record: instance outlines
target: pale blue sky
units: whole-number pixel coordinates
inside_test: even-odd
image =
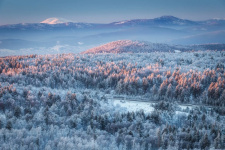
[[[48,18],[53,17],[58,17],[67,19],[76,22],[110,23],[109,22],[131,19],[141,19],[154,18],[159,17],[165,15],[172,15],[181,18],[193,20],[204,20],[212,18],[225,18],[225,0],[0,0],[0,24],[29,23],[40,22]]]

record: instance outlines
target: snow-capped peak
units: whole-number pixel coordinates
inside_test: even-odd
[[[117,25],[118,24],[123,24],[129,22],[131,20],[126,20],[118,22],[114,23]]]
[[[39,23],[52,24],[56,24],[63,23],[72,22],[68,20],[63,18],[49,18]]]

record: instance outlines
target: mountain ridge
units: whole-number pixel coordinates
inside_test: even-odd
[[[161,43],[154,43],[145,41],[129,40],[117,40],[119,41],[115,41],[104,44],[87,50],[81,53],[82,54],[87,54],[106,53],[141,53],[160,52],[176,52],[189,51],[196,50],[194,51],[203,50],[225,50],[225,44],[219,44],[215,43],[209,44],[211,43],[206,44],[190,45],[172,45]]]
[[[116,24],[133,23],[142,23],[140,22],[153,23],[168,22],[176,24],[176,23],[179,24],[179,23],[175,21],[180,21],[180,23],[182,23],[186,22],[187,23],[193,24],[191,23],[197,24],[205,22],[213,22],[211,21],[225,22],[225,19],[218,19],[220,18],[215,19],[211,19],[199,21],[195,21],[187,19],[183,19],[173,16],[165,16],[167,15],[159,17],[147,19],[136,19],[124,20],[108,23],[93,23],[77,22],[73,22],[73,21],[62,18],[58,18],[54,17],[52,18],[48,18],[44,20],[39,23],[22,23],[10,24],[0,25],[0,27],[14,26],[17,25],[25,25],[30,24],[28,25],[35,24],[47,24],[51,25],[62,24],[70,23],[77,24],[98,24],[105,25]],[[180,24],[181,25],[183,24]]]
[[[148,41],[155,43],[178,44],[184,45],[195,44],[218,43],[225,43],[225,20],[221,19],[214,19],[206,21],[192,21],[171,16],[163,16],[158,18],[150,19],[136,19],[117,22],[104,24],[90,23],[85,23],[61,21],[56,19],[52,19],[48,20],[44,23],[26,23],[0,26],[0,49],[6,49],[33,48],[31,43],[35,42],[35,45],[42,47],[53,47],[59,44],[61,45],[78,46],[77,43],[84,43],[83,46],[79,45],[79,50],[78,52],[86,50],[88,48],[94,47],[103,43],[106,43],[123,39],[132,40]],[[10,39],[19,39],[17,40],[8,40]],[[18,40],[26,40],[20,42]],[[61,23],[57,23],[58,20]]]

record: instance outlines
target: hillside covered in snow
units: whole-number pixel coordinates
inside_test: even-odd
[[[132,54],[128,53],[116,54],[78,54],[36,55],[1,57],[0,64],[0,149],[71,149],[88,150],[92,149],[105,150],[122,150],[127,149],[132,150],[169,149],[225,149],[225,137],[225,76],[224,69],[225,51],[206,51],[204,52],[184,52],[180,53],[160,52]],[[136,100],[131,102],[128,100]]]
[[[173,45],[158,43],[154,43],[143,41],[122,40],[121,40],[117,41],[115,41],[96,47],[90,49],[86,51],[82,52],[82,54],[88,54],[93,53],[91,54],[100,53],[141,53],[160,52],[175,52],[190,51],[194,51],[203,50],[201,51],[210,50],[224,50],[225,48],[225,44],[212,44],[192,45]]]

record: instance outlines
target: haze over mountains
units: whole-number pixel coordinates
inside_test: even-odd
[[[28,54],[34,52],[40,54],[70,52],[77,53],[94,47],[106,43],[119,40],[137,40],[146,41],[154,43],[176,44],[183,45],[218,43],[225,43],[225,19],[214,19],[203,21],[194,21],[177,18],[173,16],[163,16],[155,19],[140,19],[120,21],[106,24],[86,23],[75,23],[62,18],[50,18],[45,20],[40,23],[29,23],[6,25],[0,26],[0,45],[1,55],[12,55],[15,51],[18,55],[20,49],[26,49]]]

